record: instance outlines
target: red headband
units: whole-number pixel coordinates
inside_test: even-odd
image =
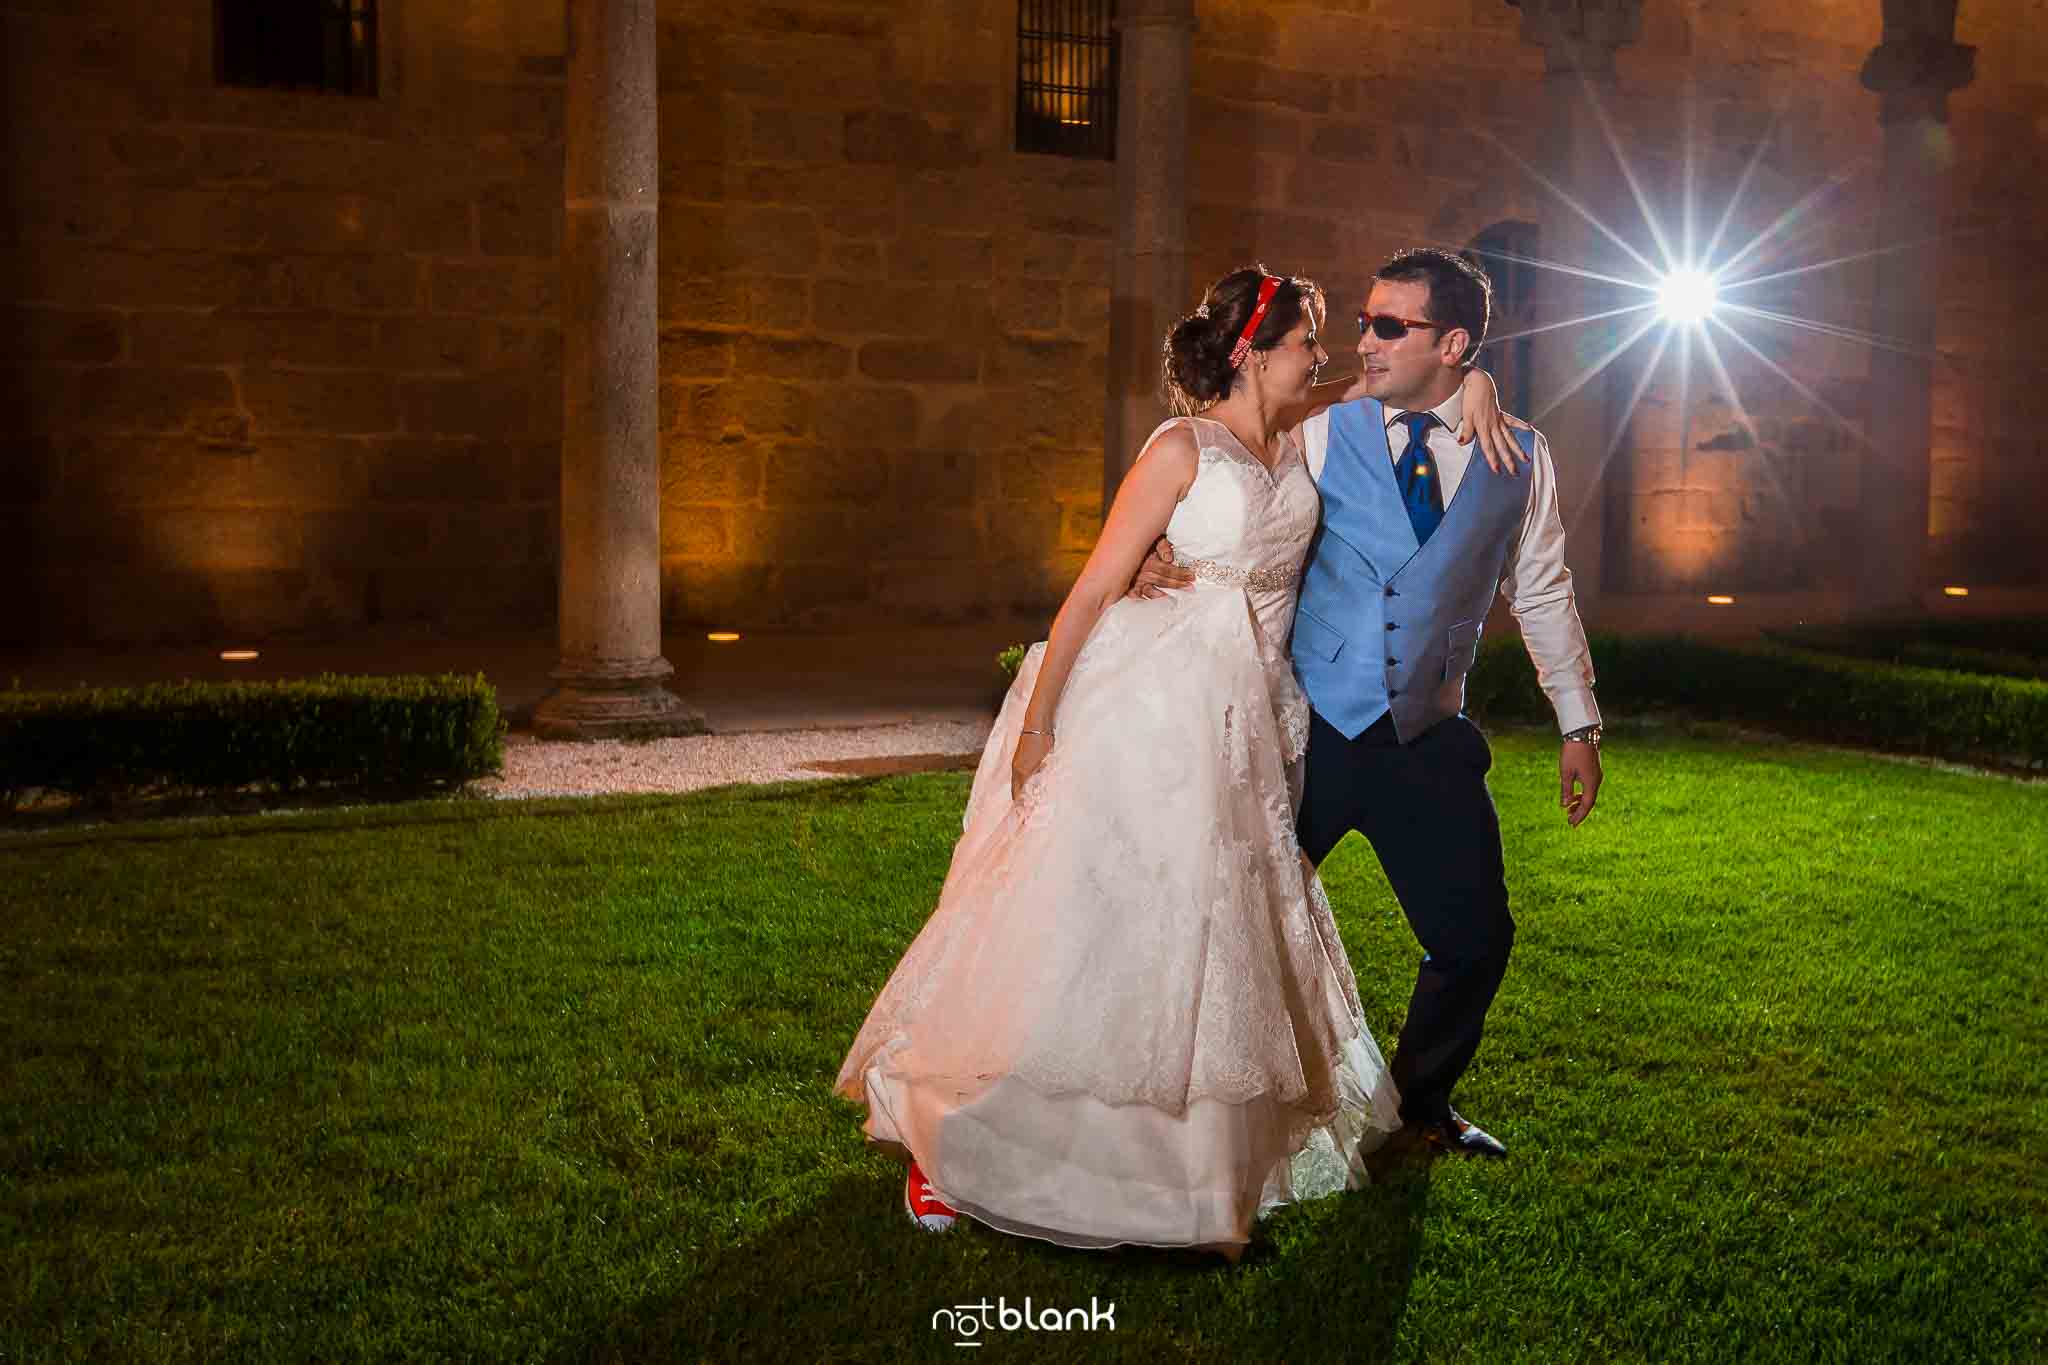
[[[1276,292],[1284,282],[1281,278],[1268,275],[1263,278],[1256,303],[1230,355],[1230,362],[1233,369],[1241,366],[1251,350],[1254,336],[1265,315]]]

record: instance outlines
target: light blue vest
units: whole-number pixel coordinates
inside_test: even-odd
[[[1477,448],[1439,527],[1420,548],[1395,481],[1383,406],[1364,398],[1330,409],[1328,453],[1319,482],[1322,519],[1311,545],[1291,641],[1295,671],[1316,712],[1351,739],[1391,711],[1398,739],[1407,743],[1436,723],[1459,713],[1483,623],[1502,575],[1508,547],[1522,523],[1531,487],[1529,475],[1494,473]],[[1517,429],[1516,437],[1534,458],[1534,432]]]

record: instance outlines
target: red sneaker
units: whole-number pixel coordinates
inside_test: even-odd
[[[938,1199],[919,1166],[914,1161],[909,1165],[904,1192],[904,1206],[912,1222],[925,1231],[939,1233],[950,1231],[958,1217],[957,1211]]]

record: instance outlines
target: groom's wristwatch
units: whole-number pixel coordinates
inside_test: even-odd
[[[1563,742],[1585,742],[1598,750],[1602,744],[1603,734],[1603,727],[1598,723],[1584,726],[1566,733],[1562,737]]]

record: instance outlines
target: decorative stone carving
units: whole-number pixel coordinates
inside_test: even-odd
[[[1882,256],[1874,266],[1873,326],[1896,344],[1871,352],[1868,427],[1878,460],[1865,464],[1858,502],[1860,590],[1866,609],[1880,612],[1917,610],[1926,582],[1933,435],[1931,354],[1937,337],[1937,265],[1923,254]],[[1881,95],[1884,152],[1875,230],[1879,247],[1910,243],[1943,221],[1947,192],[1944,149],[1948,94],[1971,82],[1975,49],[1952,42],[1957,0],[1884,0],[1882,41],[1865,62],[1861,83]]]
[[[1549,74],[1609,75],[1613,71],[1615,51],[1636,39],[1640,34],[1643,0],[1507,0],[1522,11],[1522,40],[1545,50]]]
[[[1948,93],[1966,86],[1974,79],[1975,48],[1953,42],[1957,0],[1884,0],[1882,41],[1868,56],[1860,74],[1863,87],[1881,95],[1880,120],[1886,124],[1917,119],[1946,123]]]

